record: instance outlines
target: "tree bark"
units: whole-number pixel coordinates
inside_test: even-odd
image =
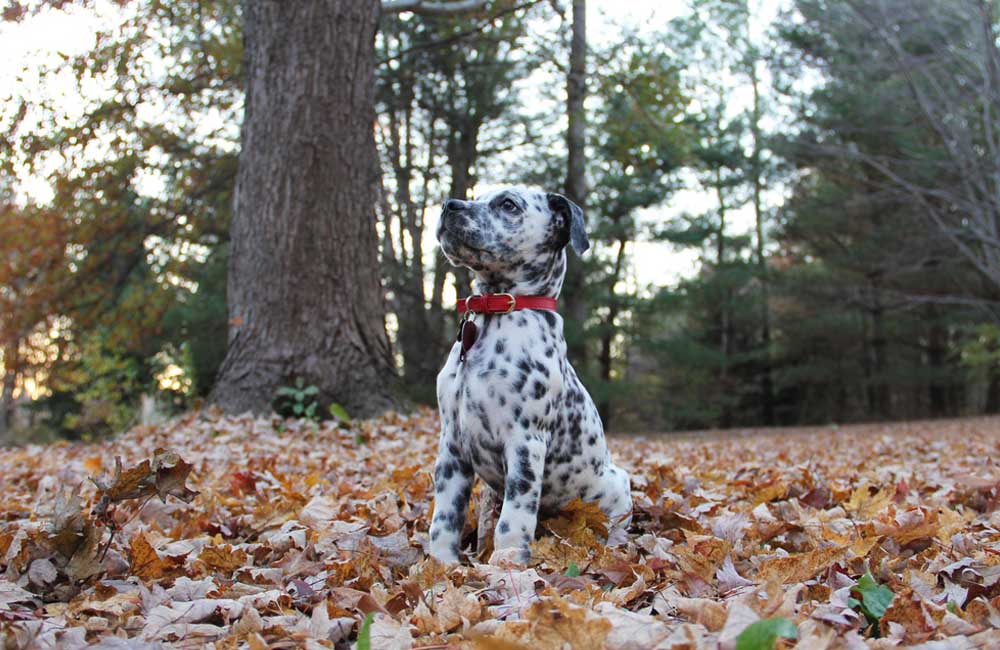
[[[18,368],[18,346],[16,339],[4,347],[4,356],[2,384],[0,388],[0,445],[8,444],[12,423],[14,407],[14,391],[16,383]]]
[[[941,382],[941,375],[947,366],[947,330],[940,321],[940,315],[932,304],[926,311],[926,317],[930,324],[926,352],[928,369],[930,370],[930,380],[927,387],[930,412],[931,417],[943,417],[948,415],[948,387]]]
[[[584,209],[585,215],[588,190],[586,180],[586,114],[584,107],[587,90],[586,62],[587,58],[586,19],[586,0],[574,0],[569,73],[567,79],[567,175],[565,185],[566,196]],[[581,260],[577,259],[569,262],[560,298],[566,318],[567,334],[567,353],[571,361],[582,372],[586,372],[587,362],[587,350],[583,333],[584,323],[587,313],[584,286],[584,274]]]
[[[607,298],[609,311],[601,334],[599,358],[600,377],[604,383],[602,396],[598,401],[598,409],[605,431],[610,429],[613,414],[611,396],[609,390],[612,377],[612,347],[617,330],[614,322],[620,312],[621,306],[617,297],[616,288],[624,268],[626,239],[620,238],[617,243],[618,247],[612,276],[609,281]]]
[[[753,98],[751,120],[751,130],[753,145],[750,162],[753,182],[753,205],[755,217],[755,232],[756,264],[761,285],[760,306],[762,358],[760,377],[761,403],[761,414],[763,425],[770,426],[774,425],[774,397],[771,350],[772,346],[771,319],[769,300],[769,280],[765,253],[764,216],[762,205],[763,175],[761,160],[761,143],[762,139],[760,127],[761,113],[759,83],[757,72],[757,62],[755,58],[748,62]],[[749,43],[749,23],[746,30]]]
[[[385,301],[380,279],[374,209],[377,197],[378,166],[373,132],[375,37],[380,11],[378,0],[307,0],[285,3],[262,0],[243,0],[246,90],[241,156],[235,195],[228,287],[230,324],[228,352],[211,399],[228,412],[269,412],[276,389],[299,378],[320,388],[320,402],[336,401],[355,416],[371,415],[394,405],[395,370],[385,324]]]
[[[481,122],[469,120],[457,126],[457,130],[449,140],[448,151],[449,164],[451,175],[449,197],[464,200],[468,199],[475,180],[469,171],[477,160],[479,131],[482,126]],[[462,297],[469,295],[472,285],[472,277],[470,271],[464,267],[455,267],[450,270],[454,278],[457,296]]]

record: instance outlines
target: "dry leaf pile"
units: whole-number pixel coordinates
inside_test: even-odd
[[[35,446],[0,452],[0,648],[348,648],[356,645],[362,620],[371,613],[370,647],[377,650],[518,649],[696,650],[747,647],[747,626],[765,619],[786,618],[798,639],[780,639],[775,647],[815,650],[914,647],[928,649],[1000,648],[1000,419],[802,430],[786,435],[618,438],[611,442],[616,456],[632,475],[636,509],[629,530],[616,529],[593,506],[577,502],[541,525],[530,568],[487,564],[488,548],[459,567],[443,568],[425,554],[438,423],[429,410],[351,425],[195,414],[160,428],[139,428],[104,444]],[[480,513],[474,498],[464,541],[474,549]]]

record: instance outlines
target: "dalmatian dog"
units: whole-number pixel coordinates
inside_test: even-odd
[[[444,205],[436,238],[451,264],[473,270],[475,295],[462,303],[467,308],[459,337],[436,381],[442,427],[435,471],[435,499],[430,531],[430,554],[441,562],[452,563],[459,561],[460,542],[474,478],[476,474],[503,499],[493,538],[495,554],[527,564],[539,513],[552,513],[576,497],[598,504],[614,524],[628,525],[632,507],[629,476],[611,460],[598,410],[567,359],[562,318],[554,308],[565,277],[568,244],[580,254],[589,248],[581,209],[562,195],[517,187],[494,191],[474,201],[448,200]]]

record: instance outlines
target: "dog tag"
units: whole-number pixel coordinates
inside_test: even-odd
[[[460,329],[459,337],[461,341],[461,346],[460,361],[464,362],[468,350],[473,346],[477,339],[477,327],[474,322],[470,320],[462,321]]]

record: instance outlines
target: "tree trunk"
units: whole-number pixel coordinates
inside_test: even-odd
[[[988,379],[984,409],[984,414],[993,414],[1000,413],[1000,369],[995,366],[990,366],[988,370]]]
[[[18,365],[18,348],[16,340],[4,348],[2,385],[0,385],[0,445],[8,444],[12,423],[14,407],[14,391],[16,384]]]
[[[381,8],[376,0],[307,0],[291,3],[243,0],[247,84],[240,165],[236,184],[228,288],[230,325],[229,348],[211,399],[228,412],[267,412],[271,407],[276,389],[299,378],[320,388],[320,402],[337,401],[355,416],[371,415],[394,405],[395,370],[385,324],[384,296],[380,281],[374,207],[376,202],[378,170],[373,132],[374,102],[374,38]]]
[[[765,254],[764,221],[765,216],[762,207],[763,172],[761,162],[761,139],[760,124],[761,114],[759,84],[755,59],[749,62],[750,77],[753,94],[751,129],[753,144],[751,156],[751,173],[753,181],[753,205],[755,217],[756,253],[756,264],[761,287],[760,308],[762,359],[760,377],[762,423],[766,426],[772,426],[774,422],[774,404],[771,351],[772,343],[769,298],[769,281]]]
[[[891,419],[892,413],[890,389],[887,379],[888,357],[887,358],[888,339],[885,330],[885,318],[884,309],[881,304],[881,299],[877,298],[875,306],[870,310],[870,314],[872,325],[872,334],[870,351],[872,355],[872,404],[876,417],[882,420]],[[879,290],[877,286],[875,290],[876,295]]]
[[[721,355],[721,365],[719,371],[719,385],[724,393],[721,402],[720,427],[729,428],[732,424],[732,408],[729,398],[729,364],[732,351],[731,321],[729,312],[731,293],[729,287],[724,287],[717,314],[715,315],[717,335],[717,341]],[[721,273],[725,264],[726,247],[725,232],[728,207],[723,189],[723,180],[721,174],[721,169],[717,167],[715,171],[715,187],[719,219],[716,244],[716,272]]]
[[[621,276],[624,266],[626,240],[619,239],[613,274],[609,282],[607,299],[609,310],[601,336],[601,345],[598,359],[601,378],[603,382],[603,394],[597,405],[605,431],[610,429],[612,417],[612,404],[610,392],[610,388],[612,377],[612,348],[616,331],[614,322],[620,312],[620,302],[616,293],[616,288]]]
[[[584,107],[587,89],[586,63],[587,53],[586,28],[586,0],[573,0],[573,18],[569,73],[567,79],[567,114],[568,118],[567,139],[567,176],[565,184],[566,196],[583,208],[585,213],[588,190],[586,182],[586,114]],[[582,372],[586,372],[587,360],[587,350],[583,330],[587,313],[584,284],[584,271],[581,260],[577,259],[569,262],[562,292],[560,296],[566,324],[567,353],[571,361]]]
[[[948,388],[941,381],[941,377],[946,367],[947,361],[947,331],[940,321],[940,317],[936,310],[933,306],[929,306],[926,313],[927,318],[930,323],[927,351],[927,364],[930,371],[930,381],[928,385],[928,397],[931,417],[943,417],[948,415]]]
[[[481,123],[470,121],[460,125],[449,141],[448,153],[451,178],[449,197],[464,200],[468,199],[470,191],[474,184],[474,180],[469,171],[476,162],[478,154],[478,137]],[[468,296],[472,286],[472,276],[469,270],[463,266],[450,269],[455,281],[457,296],[462,297]]]

